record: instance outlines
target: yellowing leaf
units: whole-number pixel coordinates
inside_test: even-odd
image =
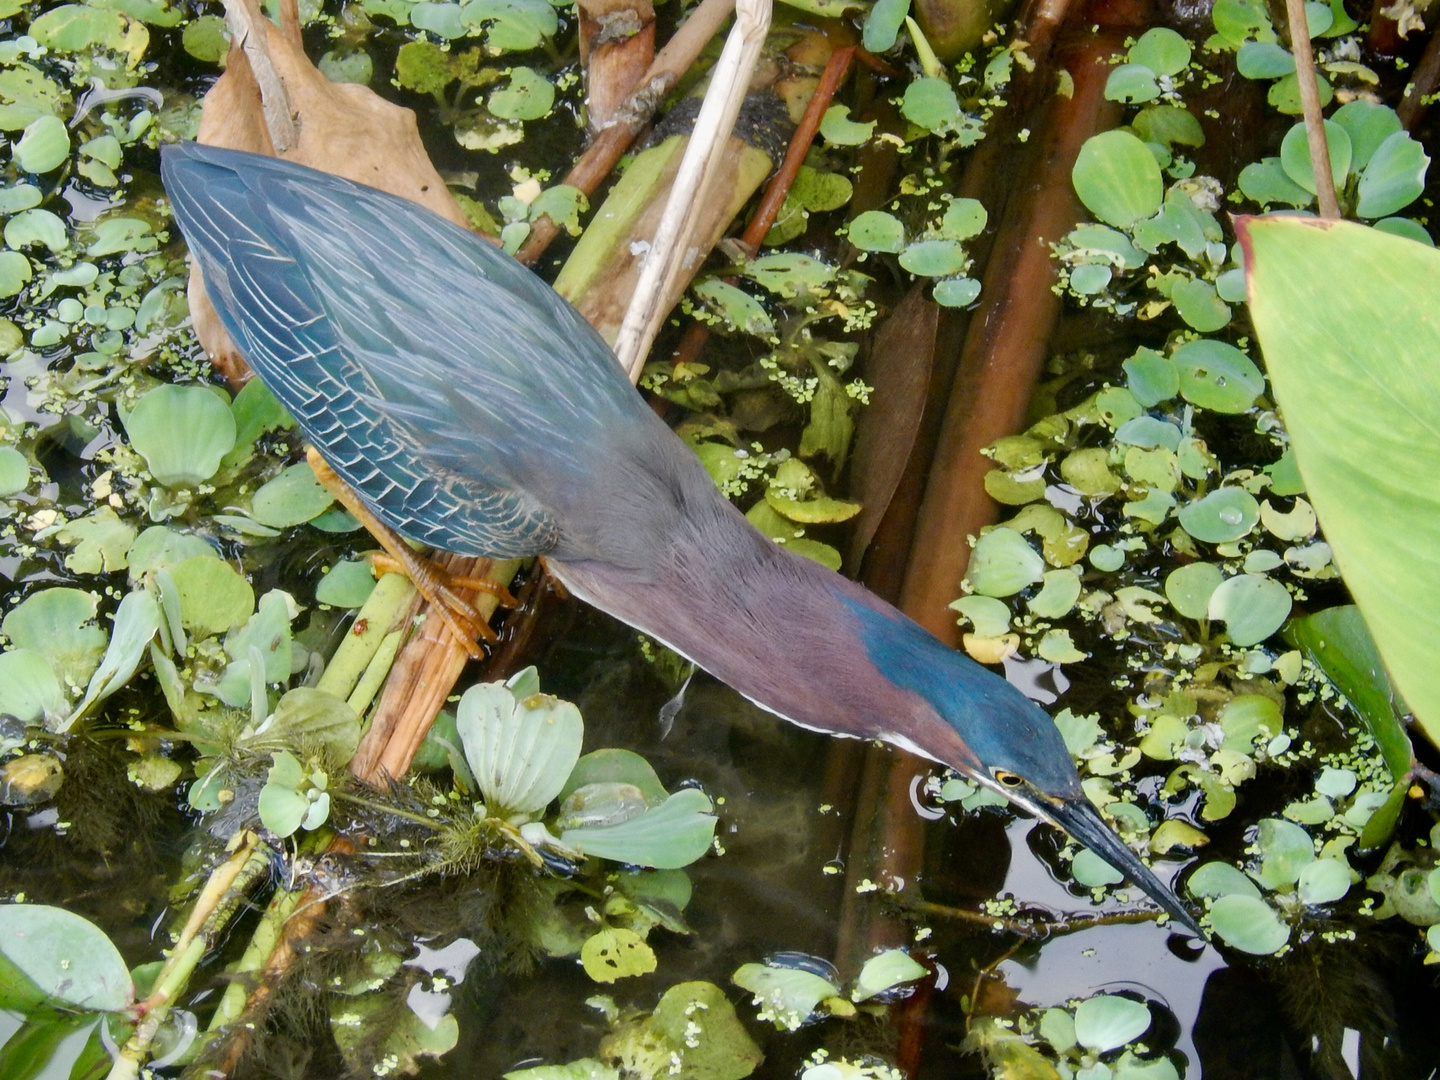
[[[657,961],[653,950],[637,932],[623,928],[608,928],[593,934],[582,946],[580,958],[587,975],[596,982],[612,983],[621,978],[646,974],[656,969]]]

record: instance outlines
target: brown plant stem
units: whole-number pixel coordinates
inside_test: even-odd
[[[650,0],[582,0],[577,5],[581,60],[584,67],[587,120],[592,129],[598,130],[608,125],[654,59],[654,11]]]
[[[1052,43],[1068,11],[1064,0],[1040,0],[1023,15],[1021,34],[1036,65],[1012,84],[1009,104],[970,163],[959,194],[981,199],[997,226],[975,245],[976,268],[984,266],[981,306],[971,318],[953,379],[939,356],[930,383],[950,396],[938,429],[900,596],[902,610],[952,645],[958,636],[948,604],[957,594],[969,552],[965,539],[991,520],[995,507],[982,488],[987,461],[978,452],[993,440],[1021,428],[1059,310],[1047,240],[1065,235],[1079,216],[1069,176],[1080,146],[1114,109],[1102,100],[1111,57],[1144,14],[1125,7],[1078,12],[1075,29],[1052,61]],[[863,876],[880,884],[913,883],[923,871],[923,823],[911,804],[912,783],[930,767],[905,753],[867,750],[867,789],[873,792],[882,775],[884,795],[860,804],[850,850],[839,956],[843,968],[876,946],[898,941],[897,919],[856,895],[855,882]],[[1058,69],[1068,69],[1075,89],[1069,98],[1053,93]],[[911,461],[926,451],[923,424]],[[901,502],[888,517],[897,522],[906,509]],[[902,1040],[914,1041],[915,1032],[903,1031]]]
[[[387,680],[370,727],[351,763],[352,774],[373,785],[404,776],[427,731],[449,695],[469,659],[468,650],[440,619],[426,619],[402,650]],[[436,561],[454,576],[486,577],[509,585],[520,565],[518,560],[473,559],[446,554]],[[498,605],[496,596],[460,588],[459,594],[488,618]]]
[[[1047,97],[1027,140],[1014,148],[1023,154],[1021,174],[1032,177],[1008,203],[994,238],[994,250],[1006,253],[1006,259],[991,259],[984,274],[980,305],[973,315],[960,359],[916,526],[914,543],[901,596],[901,609],[946,643],[959,644],[958,623],[948,605],[958,594],[969,550],[966,539],[992,520],[996,508],[982,484],[990,462],[981,454],[986,445],[1023,427],[1033,388],[1048,355],[1049,340],[1062,303],[1052,290],[1056,272],[1049,245],[1072,229],[1080,216],[1069,175],[1084,140],[1108,125],[1117,108],[1102,97],[1112,56],[1121,49],[1128,26],[1101,26],[1098,32],[1077,34],[1055,64],[1071,72],[1073,95]]]
[[[680,79],[733,11],[735,0],[702,0],[658,54],[636,88],[616,112],[614,120],[600,132],[560,183],[578,188],[588,196],[595,192]],[[531,233],[516,254],[517,260],[526,265],[534,265],[559,233],[559,226],[547,216],[533,223]]]
[[[1429,106],[1425,99],[1433,94],[1440,79],[1440,33],[1432,33],[1421,59],[1415,70],[1414,75],[1397,110],[1400,119],[1405,129],[1412,132],[1427,113]]]
[[[922,915],[953,920],[1038,940],[1067,935],[1100,926],[1135,924],[1158,921],[1159,911],[1125,911],[1099,915],[1060,916],[1055,918],[1020,918],[997,916],[958,907],[896,896],[895,901],[902,910]]]
[[[615,340],[613,350],[633,383],[638,381],[654,339],[677,297],[697,268],[700,256],[694,247],[711,191],[722,194],[717,188],[716,179],[725,170],[725,153],[770,28],[770,0],[736,0],[736,17],[720,56],[711,69],[711,78],[646,255],[641,264],[637,286]]]
[[[841,47],[832,53],[802,117],[793,134],[780,167],[767,184],[756,211],[740,239],[748,258],[753,258],[774,222],[812,145],[825,112],[848,73],[857,50],[855,45]],[[687,329],[673,359],[676,363],[693,362],[701,354],[709,337],[709,327],[694,321]],[[725,279],[733,285],[733,276]]]
[[[1304,0],[1286,0],[1286,11],[1311,163],[1315,181],[1320,218],[1335,220],[1340,216],[1318,88],[1312,45],[1304,8]]]

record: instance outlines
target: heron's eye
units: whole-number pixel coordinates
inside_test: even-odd
[[[1003,770],[995,770],[994,775],[996,780],[1005,787],[1014,788],[1021,786],[1024,782],[1022,777],[1017,774]]]

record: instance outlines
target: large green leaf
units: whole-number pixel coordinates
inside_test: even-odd
[[[583,738],[583,724],[579,711],[571,704],[537,692],[518,700],[504,684],[488,683],[474,686],[463,695],[456,709],[456,724],[471,771],[488,805],[505,815],[530,814],[543,809],[561,792],[579,757]]]
[[[1431,482],[1429,464],[1440,454],[1440,322],[1440,252],[1409,240],[1350,223],[1288,217],[1242,219],[1236,224],[1245,248],[1251,310],[1277,402],[1291,434],[1298,465],[1340,571],[1357,602],[1396,685],[1432,739],[1440,739],[1440,684],[1430,676],[1440,640],[1440,550],[1432,540],[1440,529],[1440,490]]]
[[[84,918],[60,908],[36,904],[0,904],[0,956],[5,963],[6,978],[2,999],[9,1008],[24,1003],[28,993],[31,1002],[45,1000],[83,1010],[117,1010],[126,1007],[134,995],[129,971],[118,951],[102,931]]]

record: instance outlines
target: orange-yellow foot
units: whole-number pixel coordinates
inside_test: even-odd
[[[369,557],[372,565],[379,573],[396,572],[408,577],[474,658],[480,659],[484,652],[474,643],[477,637],[491,643],[498,639],[484,615],[468,600],[454,590],[462,588],[495,596],[498,606],[510,608],[518,606],[518,600],[502,585],[484,578],[450,574],[444,567],[406,548],[400,558],[390,553],[374,553]]]
[[[474,660],[483,658],[484,652],[476,639],[492,642],[498,639],[486,618],[467,600],[453,590],[467,588],[495,595],[502,606],[515,606],[516,601],[502,585],[477,578],[449,575],[446,570],[413,550],[405,539],[378,519],[360,500],[353,490],[336,474],[313,447],[308,447],[307,458],[319,482],[352,514],[357,518],[384,549],[386,554],[371,556],[372,564],[382,571],[398,572],[409,578],[426,601],[437,613],[456,639]]]

